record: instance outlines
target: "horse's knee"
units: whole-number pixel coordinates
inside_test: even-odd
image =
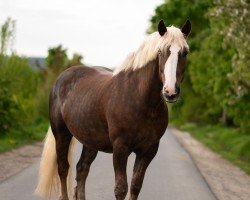
[[[83,169],[82,164],[83,163],[78,162],[76,166],[76,169],[77,173],[78,173],[82,172]]]
[[[63,178],[67,177],[69,166],[69,164],[67,160],[59,160],[58,158],[58,173],[60,177],[65,177]]]
[[[116,198],[116,199],[121,200],[125,199],[126,196],[128,191],[128,186],[126,182],[127,181],[122,181],[118,183],[117,183],[115,187],[115,192],[114,190]]]
[[[90,164],[80,163],[82,164],[77,165],[76,169],[77,171],[76,181],[80,181],[81,179],[85,179],[87,176],[89,172],[90,166]]]
[[[132,185],[131,186],[131,190],[130,188],[131,194],[131,195],[138,196],[139,192],[140,194],[141,186],[140,185],[134,184]]]

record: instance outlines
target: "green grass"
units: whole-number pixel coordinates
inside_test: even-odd
[[[243,170],[250,175],[250,134],[245,134],[241,133],[239,129],[234,128],[230,128],[220,125],[206,125],[202,126],[191,123],[187,123],[182,125],[176,125],[179,129],[190,132],[193,137],[199,140],[214,151],[220,154],[225,158],[237,165]]]
[[[0,153],[5,152],[12,149],[17,148],[23,145],[28,144],[34,143],[34,142],[42,140],[44,138],[47,131],[49,125],[47,121],[43,120],[40,120],[35,123],[31,125],[23,127],[20,129],[15,129],[6,135],[1,136],[0,139]]]

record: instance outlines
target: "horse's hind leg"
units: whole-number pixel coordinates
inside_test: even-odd
[[[130,195],[129,200],[137,200],[139,194],[142,186],[145,173],[148,166],[156,154],[158,149],[159,144],[155,144],[157,145],[152,146],[145,154],[136,156],[136,160],[134,166],[132,182],[131,181]]]
[[[85,185],[86,181],[89,171],[90,167],[92,163],[96,157],[97,153],[97,151],[91,150],[83,146],[82,153],[80,159],[77,164],[76,169],[76,173],[77,173],[76,177],[77,185],[75,193],[75,199],[78,200],[85,200]]]
[[[56,141],[57,165],[58,163],[58,173],[60,178],[61,186],[61,193],[60,200],[68,200],[67,185],[67,178],[69,166],[68,157],[68,152],[72,136],[68,129],[67,129],[66,125],[62,124],[58,127],[54,127],[52,126],[53,133],[55,137]]]

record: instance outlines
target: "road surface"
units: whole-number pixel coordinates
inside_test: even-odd
[[[148,168],[141,193],[140,192],[139,200],[214,200],[216,199],[190,157],[186,151],[182,147],[171,133],[169,129],[166,134],[163,136],[158,153]],[[87,200],[114,200],[113,190],[114,184],[114,176],[112,162],[112,154],[107,154],[99,152],[97,157],[92,166],[89,176],[87,180],[86,195]],[[39,198],[32,195],[36,185],[39,163],[38,161],[18,174],[13,176],[0,184],[0,200],[39,200]],[[128,165],[128,180],[131,180],[133,166],[135,155],[131,154]],[[77,152],[80,152],[80,145],[78,145]]]

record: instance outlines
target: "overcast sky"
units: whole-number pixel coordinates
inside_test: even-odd
[[[145,37],[145,32],[149,25],[149,21],[150,17],[154,12],[155,7],[160,4],[163,0],[0,0],[0,23],[2,24],[8,16],[15,20],[17,24],[17,29],[14,49],[20,54],[28,56],[46,56],[48,48],[49,47],[61,44],[68,49],[69,56],[74,52],[82,54],[86,63],[93,65],[101,65],[111,67],[119,65],[125,58],[129,52],[134,50],[138,47]]]

